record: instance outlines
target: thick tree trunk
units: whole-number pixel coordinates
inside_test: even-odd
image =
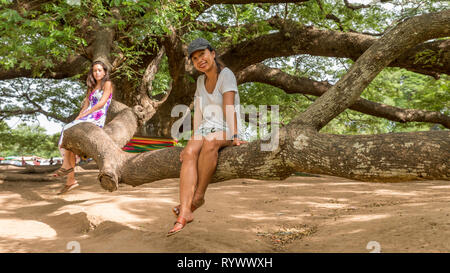
[[[147,134],[151,136],[171,137],[171,130],[172,126],[175,122],[181,118],[181,115],[176,117],[171,116],[173,108],[177,105],[184,105],[190,107],[192,103],[195,90],[195,84],[190,83],[186,83],[182,85],[180,84],[176,86],[171,90],[171,94],[163,104],[159,107],[157,112],[153,116],[145,125]],[[178,88],[184,89],[179,91]]]
[[[270,179],[284,179],[297,171],[338,176],[367,181],[399,181],[423,179],[437,179],[450,180],[448,161],[450,157],[450,131],[438,131],[373,135],[334,135],[320,134],[311,129],[303,128],[299,130],[280,130],[279,146],[272,151],[261,151],[261,140],[237,147],[226,147],[220,153],[217,169],[212,182],[217,182],[237,178]],[[99,177],[102,187],[111,191],[116,190],[119,182],[135,186],[164,179],[178,177],[181,165],[178,157],[183,148],[176,147],[138,154],[130,154],[125,152],[101,129],[89,123],[84,123],[68,129],[63,145],[77,153],[87,152],[87,156],[94,158],[98,165],[101,173]]]
[[[297,171],[331,175],[366,181],[379,181],[383,182],[425,179],[437,179],[450,180],[450,170],[448,164],[450,156],[450,131],[433,131],[409,133],[398,133],[371,135],[336,135],[320,134],[313,130],[304,129],[300,131],[296,130],[291,131],[285,161]]]

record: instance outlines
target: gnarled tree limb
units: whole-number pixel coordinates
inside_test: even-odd
[[[237,74],[238,83],[251,82],[259,82],[268,84],[282,89],[289,94],[294,94],[298,93],[317,96],[321,96],[333,86],[327,82],[322,82],[316,81],[303,77],[296,77],[288,74],[278,69],[269,67],[259,63],[248,67]],[[380,103],[374,102],[362,98],[358,98],[354,104],[348,108],[366,114],[398,122],[428,122],[441,124],[447,128],[450,128],[450,116],[445,115],[437,111],[430,111],[415,109],[405,109]]]
[[[424,41],[435,38],[448,36],[450,32],[450,10],[440,12],[421,15],[412,18],[401,23],[387,33],[373,44],[351,67],[344,77],[337,82],[330,90],[320,97],[303,113],[298,117],[293,120],[289,126],[295,127],[297,125],[309,126],[318,130],[324,126],[343,111],[355,103],[363,91],[376,76],[380,71],[404,52],[412,48],[416,45]]]
[[[316,56],[335,57],[349,58],[356,61],[365,51],[379,39],[369,35],[365,35],[357,33],[322,30],[312,27],[307,27],[296,24],[291,24],[286,26],[279,32],[260,36],[251,40],[240,43],[226,50],[220,57],[233,71],[238,71],[251,65],[265,60],[269,58],[290,56],[301,54],[308,54]],[[389,66],[395,66],[408,69],[418,73],[435,76],[441,73],[450,74],[450,45],[447,40],[430,42],[418,45],[418,44],[399,55],[395,59],[390,62]],[[420,59],[416,58],[427,49],[431,55],[427,58]],[[433,62],[429,61],[434,58],[437,60]]]

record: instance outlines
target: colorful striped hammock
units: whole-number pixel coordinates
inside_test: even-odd
[[[139,153],[143,152],[156,150],[165,148],[174,147],[174,145],[179,141],[172,139],[168,138],[150,137],[143,137],[135,136],[121,149],[125,151],[132,153]]]

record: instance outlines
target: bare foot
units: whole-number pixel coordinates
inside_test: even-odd
[[[191,212],[191,216],[187,218],[183,217],[184,216],[179,216],[176,221],[173,228],[167,233],[167,236],[170,236],[175,234],[179,232],[185,227],[187,223],[189,223],[193,221],[192,214]]]
[[[204,204],[205,202],[204,198],[200,198],[202,199],[194,199],[191,206],[191,212],[193,212]],[[176,205],[172,210],[173,213],[178,217],[180,213],[180,206],[182,205]]]

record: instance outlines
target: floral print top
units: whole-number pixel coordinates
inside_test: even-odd
[[[59,137],[58,146],[61,146],[64,135],[64,131],[75,125],[79,124],[83,122],[90,122],[96,125],[102,129],[105,124],[106,118],[106,114],[108,110],[109,105],[111,104],[112,94],[111,94],[103,107],[92,113],[79,119],[77,119],[71,122],[66,124],[61,131],[61,136]],[[98,89],[91,92],[89,96],[89,105],[87,111],[93,107],[99,102],[103,95],[103,90]],[[61,155],[64,156],[63,151],[60,147]]]
[[[62,130],[60,138],[58,144],[62,156],[64,157],[64,150],[61,146],[63,140],[64,132],[65,130],[70,128],[78,124],[85,122],[90,122],[102,128],[104,126],[106,119],[106,114],[112,98],[112,93],[108,99],[104,106],[100,109],[90,114],[79,119],[73,121],[65,125]],[[89,96],[89,105],[87,111],[99,102],[103,94],[103,90],[98,89],[91,92]]]
[[[106,114],[112,98],[112,94],[111,94],[108,99],[104,106],[100,109],[90,114],[79,119],[80,121],[84,121],[91,122],[102,128],[104,126],[106,118]],[[87,110],[91,109],[94,106],[99,102],[103,94],[103,90],[98,89],[91,92],[89,96],[89,105]]]

